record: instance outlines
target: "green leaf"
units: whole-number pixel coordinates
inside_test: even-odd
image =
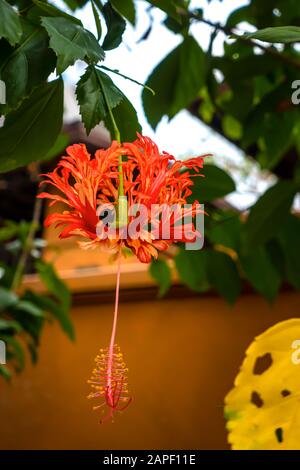
[[[76,60],[83,60],[95,63],[104,59],[105,54],[103,50],[92,33],[86,30],[81,26],[64,18],[57,17],[53,18],[49,17],[42,17],[42,24],[48,32],[50,39],[50,46],[54,51],[58,57],[57,64],[57,71],[60,75],[68,66],[73,65]]]
[[[177,271],[182,282],[186,285],[192,290],[198,292],[203,292],[209,289],[209,284],[206,273],[206,250],[195,251],[191,251],[180,249],[180,250],[175,257],[175,263]]]
[[[241,138],[242,134],[242,128],[241,124],[237,119],[230,115],[225,115],[222,121],[222,124],[223,130],[226,136],[233,140],[238,140]]]
[[[243,147],[247,149],[248,146],[257,141],[260,137],[264,137],[265,132],[268,133],[268,129],[272,128],[269,124],[269,118],[270,114],[278,113],[278,107],[279,103],[284,102],[291,99],[291,94],[289,89],[284,82],[265,94],[260,101],[250,112],[244,124]],[[282,119],[289,120],[289,116]],[[283,114],[289,114],[288,112]]]
[[[28,163],[42,159],[49,151],[55,142],[62,126],[63,104],[63,83],[61,78],[52,82],[44,84],[34,90],[30,97],[26,99],[18,109],[8,115],[2,128],[0,128],[0,138],[1,142],[0,155],[0,172],[5,172],[28,164]],[[51,115],[51,122],[48,120]]]
[[[159,285],[159,290],[158,297],[160,298],[164,296],[167,292],[169,289],[171,285],[171,271],[167,263],[160,259],[159,259],[152,261],[152,262],[149,267],[149,272],[152,277],[156,280]]]
[[[71,307],[71,295],[66,285],[57,275],[53,267],[50,263],[46,263],[40,260],[36,261],[36,269],[43,282],[49,291],[55,298],[58,301],[54,303],[51,299],[44,300],[44,306],[46,306],[57,319],[60,323],[63,329],[72,341],[75,338],[73,325],[69,316],[69,312]]]
[[[0,106],[0,110],[3,115],[7,113],[9,110],[17,108],[19,104],[26,95],[28,80],[28,63],[25,54],[21,51],[20,53],[14,54],[7,60],[0,72],[1,79],[6,85],[6,103],[4,103]]]
[[[0,318],[0,330],[13,330],[17,332],[20,332],[22,329],[21,325],[17,322],[15,321],[7,320]]]
[[[262,168],[272,169],[277,165],[288,149],[291,145],[292,133],[296,120],[293,112],[287,113],[270,113],[265,116],[264,123],[264,130],[263,137],[265,144],[266,150],[259,158],[259,162]]]
[[[14,305],[18,302],[18,296],[13,292],[8,289],[4,288],[5,287],[0,287],[0,309],[3,310],[10,307]]]
[[[99,41],[101,38],[102,32],[102,28],[100,19],[98,11],[93,0],[91,2],[94,19],[97,31],[97,40]]]
[[[208,164],[200,171],[206,176],[204,178],[200,177],[193,177],[194,185],[192,188],[192,195],[188,197],[188,202],[191,203],[195,200],[198,200],[200,203],[209,202],[222,197],[235,191],[235,184],[233,180],[226,172],[219,168],[214,165]]]
[[[155,129],[162,117],[166,115],[170,118],[174,117],[179,111],[189,106],[198,95],[204,84],[206,71],[205,64],[205,56],[201,48],[193,37],[187,36],[182,43],[167,56],[153,71],[145,84],[155,91],[154,97],[145,90],[142,95],[144,111],[151,126]]]
[[[238,24],[242,22],[252,20],[251,15],[251,6],[247,5],[236,9],[230,14],[227,20],[226,25],[228,28],[232,28]]]
[[[1,339],[8,345],[7,352],[8,353],[6,354],[11,353],[13,357],[11,357],[17,361],[17,365],[16,370],[17,372],[21,372],[24,368],[25,362],[25,356],[23,348],[18,340],[17,340],[11,336],[5,335],[1,335]]]
[[[33,11],[36,15],[39,21],[40,21],[40,16],[45,16],[45,12],[47,16],[58,17],[62,17],[79,25],[82,26],[82,22],[77,18],[74,16],[68,14],[53,5],[50,4],[40,0],[32,0],[34,4],[39,8],[37,9],[32,8],[29,12],[27,17],[31,19],[32,17],[32,13]]]
[[[104,73],[92,66],[89,66],[80,80],[77,85],[76,92],[77,99],[80,106],[80,111],[87,134],[89,134],[92,129],[104,119],[108,112],[106,101],[107,100],[111,109],[115,108],[124,98],[123,94],[114,84],[108,75]]]
[[[135,16],[136,18],[134,1],[132,0],[111,0],[110,2],[114,9],[121,15],[127,19],[134,25],[135,23]]]
[[[284,252],[286,273],[288,281],[298,290],[300,290],[300,251],[299,247],[300,233],[300,219],[296,216],[290,214],[282,225],[279,231],[279,240]]]
[[[3,376],[6,381],[9,381],[10,380],[12,376],[12,372],[5,366],[4,365],[0,365],[0,376]]]
[[[20,300],[16,305],[14,308],[21,312],[23,312],[34,316],[43,318],[44,316],[44,311],[38,306],[28,300]]]
[[[181,19],[176,7],[176,2],[172,0],[149,0],[149,3],[165,12],[166,13],[174,19],[178,21],[182,20]],[[181,9],[185,8],[184,7],[183,2],[181,2]]]
[[[222,297],[224,297],[231,305],[235,302],[240,293],[241,287],[241,283],[238,271],[235,263],[226,253],[211,250],[207,250],[207,275],[210,283]]]
[[[222,214],[222,218],[217,218],[219,219],[211,221],[210,229],[208,233],[209,240],[216,245],[221,245],[234,250],[234,251],[239,252],[241,243],[241,228],[242,228],[239,214],[227,214]]]
[[[78,8],[82,8],[89,0],[64,0],[64,3],[73,11],[77,10]]]
[[[259,30],[253,33],[244,35],[247,39],[255,39],[270,43],[282,43],[287,44],[289,43],[300,42],[300,27],[294,26],[281,26],[277,27],[272,27]]]
[[[38,360],[38,350],[37,345],[33,342],[29,342],[27,345],[31,360],[32,364],[36,364]]]
[[[104,39],[102,46],[104,50],[111,50],[118,47],[122,41],[122,37],[126,27],[126,23],[124,19],[120,15],[113,7],[110,2],[107,2],[102,9],[102,13],[104,17],[106,23],[107,29],[107,33]]]
[[[272,262],[264,246],[261,246],[256,248],[253,252],[245,256],[241,256],[240,259],[241,265],[247,279],[254,288],[260,293],[270,302],[274,301],[279,289],[281,282],[281,277]]]
[[[114,117],[118,128],[120,132],[121,141],[127,141],[129,142],[135,140],[137,136],[137,132],[142,134],[142,129],[139,123],[137,114],[135,109],[129,100],[124,96],[123,100],[120,103],[114,110]],[[110,116],[107,114],[104,119],[106,127],[110,132],[111,135],[114,139],[114,128]]]
[[[47,161],[52,159],[56,157],[62,153],[70,143],[70,136],[64,133],[60,133],[57,138],[54,144],[44,157],[43,156],[42,161]]]
[[[6,103],[0,106],[0,114],[6,114],[12,110],[16,109],[26,97],[28,97],[34,88],[46,80],[51,72],[55,69],[56,57],[52,50],[49,49],[49,39],[45,30],[38,25],[37,26],[22,18],[21,20],[22,24],[23,32],[20,45],[16,49],[11,48],[5,51],[3,60],[0,67],[0,78],[6,83]],[[1,42],[0,44],[0,54],[1,52]]]
[[[22,34],[22,29],[18,14],[5,0],[0,0],[0,19],[1,17],[0,26],[0,38],[4,38],[8,40],[9,43],[13,46],[19,42],[21,38]]]
[[[251,210],[245,226],[246,231],[245,236],[246,250],[255,249],[276,234],[276,233],[285,222],[287,218],[293,201],[297,191],[297,188],[292,181],[282,180],[277,183],[266,191],[258,200]]]
[[[8,220],[7,220],[3,222],[3,227],[0,228],[0,242],[4,242],[9,240],[17,235],[19,231],[19,227],[18,224],[12,221]]]

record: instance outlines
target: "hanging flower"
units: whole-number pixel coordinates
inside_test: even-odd
[[[84,144],[73,145],[67,148],[67,156],[63,157],[54,171],[45,175],[46,179],[42,183],[50,184],[60,191],[61,195],[44,192],[38,197],[52,199],[51,206],[57,202],[64,203],[68,208],[62,212],[50,214],[45,221],[46,226],[53,224],[57,227],[64,227],[59,234],[60,238],[79,236],[87,240],[80,244],[84,248],[94,248],[100,245],[118,253],[121,245],[131,249],[141,262],[147,263],[158,256],[158,252],[166,250],[173,242],[191,242],[201,235],[196,229],[192,220],[198,213],[202,212],[198,201],[194,202],[189,209],[183,210],[193,184],[190,169],[197,175],[203,166],[203,156],[183,161],[177,160],[166,152],[160,153],[155,143],[149,138],[138,135],[136,142],[119,144],[115,140],[107,150],[98,150],[92,159]],[[117,218],[108,231],[107,220],[103,220],[102,216],[108,208],[115,208]],[[123,192],[120,199],[120,156],[122,160],[121,164]],[[132,234],[135,228],[139,211],[140,229]],[[170,231],[163,230],[167,224]],[[134,214],[129,211],[134,208]],[[120,205],[120,200],[125,203]]]
[[[196,215],[204,213],[197,200],[186,208],[187,198],[191,195],[193,182],[190,173],[201,176],[199,172],[203,165],[203,156],[183,161],[177,160],[166,152],[160,153],[155,143],[149,138],[138,135],[136,142],[122,144],[116,141],[106,150],[98,150],[92,159],[84,144],[73,145],[67,148],[67,156],[63,157],[54,171],[45,175],[46,179],[41,184],[48,183],[58,190],[60,194],[45,192],[40,193],[39,197],[50,199],[51,205],[61,202],[67,207],[63,212],[50,214],[44,223],[47,227],[53,224],[57,227],[61,227],[60,238],[79,236],[85,240],[80,243],[83,248],[105,247],[117,254],[118,262],[114,317],[109,347],[101,350],[95,360],[96,366],[89,381],[93,389],[88,398],[101,399],[101,403],[93,408],[104,411],[102,422],[112,418],[115,412],[124,410],[132,400],[129,395],[127,381],[127,369],[120,349],[115,343],[118,312],[122,247],[128,247],[144,263],[149,263],[152,258],[157,258],[159,251],[167,250],[172,243],[180,241],[193,243],[202,236],[194,222]]]

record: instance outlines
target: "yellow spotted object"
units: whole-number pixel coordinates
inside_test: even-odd
[[[269,329],[255,339],[248,349],[240,371],[235,380],[234,387],[225,398],[225,416],[227,420],[228,440],[234,450],[300,450],[300,319],[292,319],[279,323]]]

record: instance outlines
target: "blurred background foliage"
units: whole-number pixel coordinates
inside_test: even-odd
[[[300,140],[299,107],[292,103],[292,83],[300,77],[299,39],[300,5],[298,0],[251,0],[248,5],[234,10],[224,24],[214,24],[206,19],[205,8],[190,9],[189,0],[149,0],[149,17],[153,8],[160,8],[165,14],[164,26],[183,40],[160,64],[155,64],[145,86],[155,90],[155,96],[145,87],[143,91],[143,107],[150,125],[155,129],[164,115],[171,119],[185,108],[214,131],[243,151],[245,162],[254,162],[272,177],[273,184],[245,214],[227,201],[226,196],[234,192],[237,186],[229,173],[209,162],[203,172],[206,178],[196,178],[192,199],[197,199],[206,206],[205,246],[201,252],[185,251],[183,246],[172,256],[180,278],[190,289],[201,293],[213,288],[230,303],[236,302],[245,281],[270,302],[275,299],[282,285],[287,284],[300,291],[300,221],[295,211],[295,199],[300,187]],[[106,72],[105,58],[109,51],[120,46],[127,21],[134,25],[139,21],[133,0],[65,0],[69,13],[45,0],[0,0],[0,79],[6,83],[6,102],[0,105],[0,114],[5,117],[0,133],[0,171],[4,173],[37,162],[47,161],[62,152],[66,144],[62,131],[64,102],[62,73],[79,59],[87,65],[75,88],[84,127],[88,134],[101,120],[113,134],[112,123],[105,103],[107,99],[114,112],[122,140],[132,140],[141,129],[134,107]],[[46,319],[56,318],[71,339],[75,336],[68,316],[70,294],[51,266],[40,259],[43,243],[40,230],[41,208],[36,205],[32,222],[2,220],[0,236],[6,261],[1,262],[0,319],[0,335],[9,345],[9,359],[17,371],[22,369],[24,361],[23,347],[26,343],[35,361],[41,330]],[[46,298],[29,291],[19,294],[19,287],[28,265],[37,271],[51,294]],[[150,266],[150,272],[160,285],[159,295],[165,295],[171,284],[169,256],[162,256]],[[97,32],[97,37],[85,28],[72,12],[84,5],[91,1]],[[195,21],[211,26],[209,46],[205,51],[190,33],[190,27]],[[215,55],[213,45],[220,31],[225,34],[223,55]],[[249,25],[249,31],[277,28],[246,36],[241,25]],[[0,373],[8,379],[12,370],[2,365]],[[151,22],[142,39],[146,41],[151,31]],[[56,71],[56,78],[48,80],[49,76]]]

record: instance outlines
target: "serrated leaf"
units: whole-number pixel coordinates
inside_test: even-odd
[[[104,17],[106,23],[107,29],[107,33],[103,41],[102,46],[104,50],[110,50],[114,49],[120,45],[122,38],[124,32],[126,28],[126,22],[119,13],[115,10],[110,2],[107,2],[102,9],[102,13]]]
[[[169,289],[171,285],[171,271],[169,266],[166,261],[160,260],[162,259],[153,260],[149,267],[149,272],[152,277],[156,280],[159,285],[159,289],[158,296],[160,298],[164,296],[167,292]]]
[[[4,0],[0,0],[0,15],[1,19],[0,24],[0,38],[4,38],[8,40],[9,43],[13,46],[19,42],[21,38],[22,34],[22,29],[20,20],[18,15],[11,5],[10,5]]]
[[[91,130],[105,118],[108,112],[107,101],[111,109],[115,108],[124,98],[123,94],[114,84],[108,75],[92,66],[89,66],[80,80],[77,85],[76,92],[77,99],[80,107],[80,111],[85,128],[88,134],[89,134]]]
[[[227,395],[225,399],[225,414],[228,418],[227,429],[229,433],[228,440],[234,450],[300,450],[299,376],[300,358],[299,339],[300,319],[291,319],[275,325],[256,338],[247,350],[241,369],[234,382],[234,387]]]
[[[135,140],[137,136],[137,132],[142,134],[142,129],[139,123],[137,114],[135,109],[129,100],[124,96],[123,100],[120,103],[114,110],[114,117],[121,136],[121,141],[126,141],[130,142]],[[106,127],[110,132],[112,138],[115,138],[114,133],[114,128],[109,114],[107,114],[104,119]]]
[[[41,22],[49,34],[50,40],[50,46],[54,51],[58,57],[57,64],[57,71],[60,75],[68,66],[73,65],[76,60],[84,60],[96,63],[104,59],[105,54],[103,50],[92,33],[80,26],[67,19],[58,17],[42,17]]]
[[[12,112],[8,115],[2,128],[0,128],[0,138],[1,142],[0,155],[0,172],[5,172],[26,165],[31,162],[39,160],[43,158],[51,148],[55,142],[62,126],[63,104],[63,81],[59,79],[49,83],[46,83],[35,89],[16,111]],[[51,115],[51,122],[48,120]]]

